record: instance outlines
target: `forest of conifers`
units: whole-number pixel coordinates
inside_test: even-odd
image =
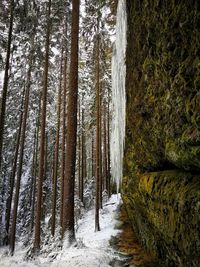
[[[40,251],[41,243],[45,238],[57,235],[63,238],[67,232],[71,243],[75,238],[75,225],[82,211],[83,207],[87,209],[95,204],[95,231],[100,230],[99,219],[99,210],[102,205],[102,199],[111,195],[110,155],[111,87],[111,59],[117,1],[113,0],[87,0],[83,1],[75,0],[13,0],[7,1],[1,0],[0,5],[0,101],[1,105],[0,110],[0,245],[9,245],[11,254],[14,253],[16,240],[23,236],[23,241],[32,245],[32,253]]]

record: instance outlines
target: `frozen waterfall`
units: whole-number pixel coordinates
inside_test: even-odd
[[[117,13],[116,34],[116,40],[114,45],[112,63],[112,94],[113,116],[112,121],[111,144],[111,166],[112,176],[117,185],[117,192],[120,186],[123,173],[123,160],[124,150],[125,128],[126,104],[125,86],[126,72],[125,56],[126,58],[126,36],[127,28],[126,5],[126,0],[119,0],[118,5]]]

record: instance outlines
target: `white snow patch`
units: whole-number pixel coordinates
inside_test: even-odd
[[[0,92],[1,92],[3,87],[4,73],[3,71],[0,71]]]
[[[99,267],[110,267],[109,262],[110,263],[114,256],[114,250],[110,247],[109,242],[111,236],[116,236],[120,231],[115,229],[117,209],[121,202],[121,198],[119,194],[117,195],[112,195],[108,202],[104,206],[100,213],[100,223],[101,231],[95,232],[94,210],[88,211],[78,223],[78,229],[76,235],[77,242],[73,246],[69,247],[64,242],[62,251],[60,251],[55,259],[52,257],[52,253],[46,256],[40,255],[35,259],[31,261],[25,261],[24,259],[26,252],[22,247],[22,244],[18,244],[16,247],[16,251],[13,257],[9,256],[7,252],[7,248],[0,249],[0,266],[7,267],[34,267],[38,266],[47,267],[47,266],[54,267]]]
[[[117,190],[119,193],[119,190],[123,173],[123,162],[124,148],[125,130],[126,108],[125,79],[126,81],[126,64],[125,60],[126,56],[126,48],[127,42],[126,37],[127,27],[126,0],[119,0],[118,5],[117,15],[116,32],[116,40],[114,45],[112,63],[112,94],[113,114],[112,121],[111,144],[111,164],[112,176],[117,185]]]

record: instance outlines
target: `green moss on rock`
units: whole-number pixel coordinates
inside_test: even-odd
[[[200,132],[200,84],[199,80],[200,74],[199,49],[200,38],[197,30],[200,19],[197,2],[185,1],[180,3],[172,0],[165,3],[161,1],[131,1],[127,1],[128,23],[127,72],[127,133],[131,142],[128,146],[133,146],[132,152],[134,161],[137,162],[138,167],[148,170],[157,169],[166,164],[168,158],[166,152],[166,143],[178,138],[180,139],[184,131],[189,128],[193,127],[199,136]],[[186,142],[183,146],[190,146]]]
[[[195,175],[176,170],[172,170],[170,171],[154,172],[141,174],[137,174],[137,186],[132,184],[130,179],[126,178],[126,182],[124,182],[123,187],[124,193],[123,198],[128,214],[139,237],[144,246],[162,262],[164,260],[166,263],[166,267],[169,262],[173,262],[174,266],[198,266],[200,255],[200,242],[199,238],[200,224],[199,211],[200,213],[200,175]]]
[[[124,164],[123,195],[129,217],[141,241],[159,260],[159,266],[200,266],[200,245],[199,241],[200,235],[199,223],[200,191],[199,183],[200,163],[200,39],[199,31],[200,19],[200,1],[179,1],[171,0],[167,1],[153,0],[127,0],[128,29],[127,52],[127,75],[126,79],[127,101],[126,134]],[[176,168],[178,170],[168,171]]]
[[[193,169],[191,170],[197,169],[197,171],[200,167],[200,147],[198,146],[186,145],[179,143],[181,142],[176,142],[173,140],[166,142],[165,154],[167,159],[171,162],[176,166],[183,169],[188,170]]]

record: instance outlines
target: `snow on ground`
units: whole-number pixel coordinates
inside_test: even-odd
[[[28,262],[24,260],[26,251],[22,247],[20,244],[17,245],[15,254],[12,258],[6,254],[6,249],[4,248],[0,250],[0,267],[35,267],[37,266],[48,267],[46,266],[55,267],[107,267],[112,266],[108,264],[114,259],[114,250],[110,247],[109,242],[111,236],[116,236],[120,230],[115,230],[117,209],[121,202],[120,194],[116,195],[112,195],[108,202],[104,204],[103,208],[100,212],[100,224],[101,232],[94,232],[95,225],[94,218],[94,210],[88,211],[78,223],[78,227],[76,235],[77,243],[70,247],[67,246],[67,241],[64,241],[63,248],[59,253],[56,259],[52,259],[51,254],[47,255],[41,255],[33,260]]]

